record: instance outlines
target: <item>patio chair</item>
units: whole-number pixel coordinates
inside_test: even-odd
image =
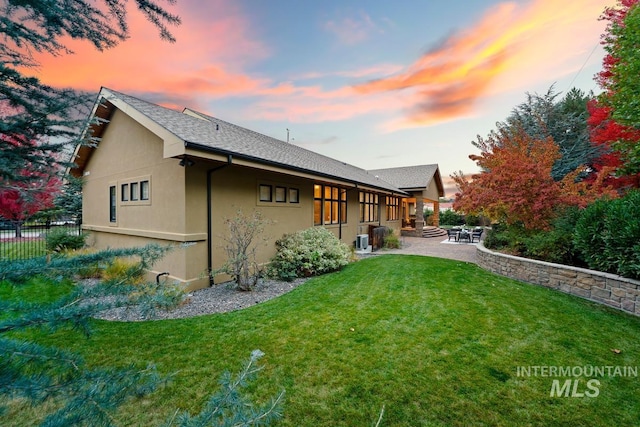
[[[471,243],[473,243],[476,238],[478,242],[479,242],[483,233],[484,229],[480,228],[475,228],[471,234]]]
[[[458,242],[458,236],[459,230],[451,229],[447,229],[448,241],[450,241],[453,236],[454,241]]]

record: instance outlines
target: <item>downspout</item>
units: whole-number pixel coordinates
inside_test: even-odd
[[[212,274],[213,266],[212,255],[213,257],[212,242],[212,198],[211,194],[212,186],[212,174],[232,164],[232,155],[228,153],[227,163],[208,170],[207,173],[207,242],[208,266],[207,270],[209,278],[209,286],[213,286],[213,276]]]

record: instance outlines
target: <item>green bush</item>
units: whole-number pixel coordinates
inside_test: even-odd
[[[64,228],[56,228],[47,234],[46,239],[46,249],[50,252],[61,252],[69,250],[76,250],[81,248],[85,245],[86,235],[85,233],[73,234],[68,230]]]
[[[439,221],[440,225],[452,225],[452,226],[465,224],[464,216],[457,213],[451,210],[441,210],[439,213]]]
[[[464,220],[466,225],[470,227],[474,227],[482,225],[481,224],[481,216],[469,214],[464,216]]]
[[[504,251],[516,255],[522,255],[526,250],[526,241],[530,236],[530,232],[526,230],[520,225],[513,225],[507,226],[503,224],[495,224],[487,232],[487,234],[483,243],[486,248]]]
[[[298,277],[306,277],[318,275],[338,270],[347,264],[350,256],[350,248],[342,242],[332,233],[323,227],[313,227],[308,229],[285,235],[276,242],[276,254],[272,259],[267,272],[269,276],[284,280],[292,280]]]
[[[636,213],[640,210],[640,191],[636,190],[628,193],[624,198],[613,200],[604,199],[597,201],[586,208],[576,225],[575,244],[590,268],[636,279],[640,279],[640,222]]]
[[[539,231],[524,239],[525,249],[523,255],[526,257],[555,263],[578,266],[586,266],[586,265],[575,245],[574,241],[574,237],[576,225],[582,214],[581,210],[575,207],[566,209],[557,219],[552,222],[553,229],[549,231]]]

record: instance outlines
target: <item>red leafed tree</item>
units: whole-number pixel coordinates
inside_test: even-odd
[[[607,52],[603,59],[602,70],[594,77],[604,92],[588,104],[589,119],[588,124],[592,143],[601,148],[602,156],[591,165],[596,170],[603,168],[612,168],[616,173],[607,178],[606,182],[616,188],[621,189],[632,187],[640,187],[640,174],[637,169],[628,162],[634,158],[627,155],[629,151],[640,142],[640,130],[628,124],[623,124],[614,119],[615,111],[612,100],[621,88],[621,76],[620,65],[624,65],[623,69],[630,66],[627,62],[621,61],[619,45],[621,34],[619,30],[625,28],[625,20],[633,8],[637,6],[640,0],[619,0],[616,7],[608,7],[604,11],[600,19],[607,21],[607,27],[601,38],[601,43]],[[635,75],[631,80],[636,81]]]
[[[16,237],[21,237],[21,226],[24,221],[36,213],[47,208],[53,207],[54,198],[59,191],[61,182],[52,166],[35,165],[29,168],[21,170],[10,179],[0,174],[0,217],[13,222],[16,227]],[[13,147],[24,146],[37,147],[37,142],[13,135],[0,134],[0,156],[5,160],[4,154],[5,150],[9,150]],[[14,113],[16,109],[11,107],[3,101],[0,105],[0,120],[8,114]]]
[[[537,140],[528,135],[521,127],[508,127],[502,126],[496,131],[491,132],[487,139],[479,137],[476,146],[481,149],[481,154],[468,156],[481,168],[482,172],[473,175],[469,181],[461,172],[452,176],[459,189],[454,202],[454,209],[470,214],[482,214],[494,220],[510,224],[522,223],[525,228],[543,230],[549,228],[551,221],[561,206],[585,206],[590,202],[605,194],[616,197],[616,192],[604,184],[601,177],[589,183],[577,180],[582,171],[580,167],[559,181],[555,181],[552,176],[553,165],[561,156],[558,145],[550,138]],[[609,170],[603,170],[602,177],[609,173]]]
[[[30,171],[21,171],[20,175],[30,179],[26,181],[17,181],[9,183],[0,179],[0,217],[13,222],[16,227],[16,237],[21,237],[21,226],[24,221],[41,210],[53,207],[54,198],[61,187],[61,183],[59,178],[46,173]]]
[[[607,7],[599,19],[608,21],[605,32],[601,37],[601,43],[606,46],[616,41],[611,38],[614,26],[621,26],[630,9],[637,4],[639,0],[619,0],[617,7]],[[603,57],[603,69],[596,76],[596,80],[603,90],[609,90],[611,84],[612,72],[612,68],[619,60],[609,52]]]
[[[622,125],[611,118],[611,107],[604,106],[596,100],[592,100],[587,103],[587,108],[589,115],[587,122],[589,130],[591,142],[600,148],[602,153],[600,157],[594,160],[590,166],[597,172],[601,173],[605,168],[611,170],[619,170],[623,165],[620,152],[612,150],[611,145],[619,141],[640,141],[640,130],[627,126]],[[605,184],[609,185],[617,189],[622,189],[632,187],[640,187],[640,174],[629,175],[611,174],[604,179]]]

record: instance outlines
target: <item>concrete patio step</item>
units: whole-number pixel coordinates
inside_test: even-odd
[[[436,237],[446,236],[447,234],[446,230],[443,229],[438,227],[428,226],[423,228],[423,237],[427,238]]]

